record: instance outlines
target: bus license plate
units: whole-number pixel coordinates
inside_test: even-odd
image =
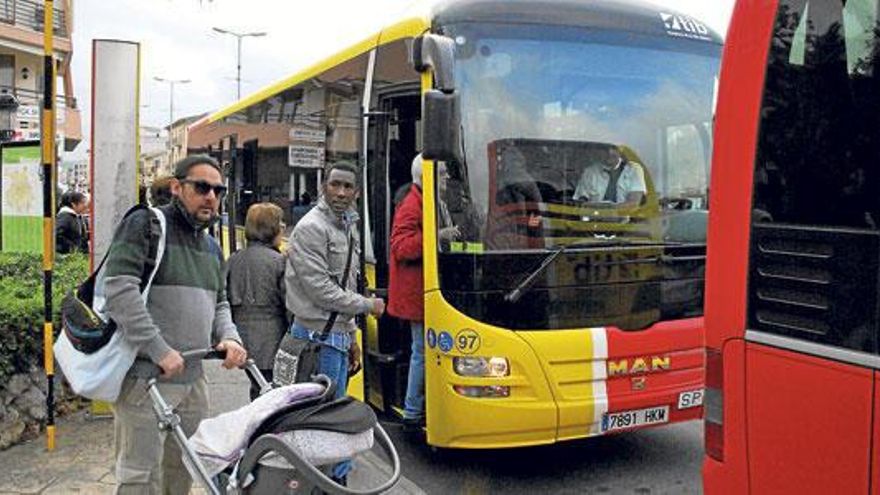
[[[669,420],[669,406],[662,406],[643,409],[611,413],[607,413],[603,415],[602,426],[602,431],[605,432],[632,428],[645,425],[667,423]]]

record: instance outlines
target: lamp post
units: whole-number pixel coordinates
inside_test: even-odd
[[[256,32],[240,33],[216,27],[211,28],[218,33],[231,35],[237,37],[237,73],[236,77],[237,85],[237,96],[236,100],[241,100],[241,53],[242,39],[245,37],[261,37],[266,35],[268,33],[262,32]]]
[[[169,79],[158,77],[154,77],[154,81],[155,80],[159,82],[169,83],[169,96],[170,100],[169,109],[169,134],[171,130],[171,126],[174,122],[173,117],[174,89],[174,84],[184,84],[192,82],[188,79]]]
[[[174,121],[173,117],[174,89],[174,84],[185,84],[191,82],[189,79],[168,79],[154,76],[154,80],[160,82],[169,83],[169,97],[170,101],[169,108],[168,142],[169,156],[169,163],[174,163],[174,148],[172,136],[172,129]]]

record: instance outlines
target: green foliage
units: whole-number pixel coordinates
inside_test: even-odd
[[[0,253],[0,383],[5,382],[11,374],[27,371],[31,365],[42,367],[43,359],[43,330],[44,310],[42,256],[29,253]],[[88,276],[88,257],[81,254],[57,255],[53,273],[53,317],[56,337],[61,326],[58,318],[60,303],[63,295],[83,281]]]

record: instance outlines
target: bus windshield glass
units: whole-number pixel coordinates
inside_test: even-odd
[[[707,205],[713,98],[720,46],[716,43],[642,36],[633,33],[554,27],[462,24],[450,27],[457,46],[456,72],[462,107],[463,163],[448,165],[449,220],[460,225],[462,243],[449,244],[451,251],[476,247],[480,251],[544,249],[592,237],[664,240],[675,242],[705,241],[705,215],[690,215],[678,222],[661,222],[662,211],[706,211]]]
[[[461,100],[461,159],[438,166],[437,222],[441,288],[452,303],[477,318],[514,328],[543,328],[615,323],[622,327],[642,328],[662,318],[701,315],[703,260],[706,236],[712,115],[721,45],[717,40],[698,40],[625,31],[525,24],[460,23],[444,26],[444,33],[456,42],[456,88]],[[515,304],[536,306],[527,318],[509,318]],[[672,254],[694,262],[661,266]],[[546,256],[563,246],[571,247],[548,263]],[[528,297],[510,297],[518,291],[529,291]],[[583,300],[591,300],[595,310],[584,307]]]

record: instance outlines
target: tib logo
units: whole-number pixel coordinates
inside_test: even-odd
[[[689,17],[681,15],[676,15],[664,13],[659,13],[662,19],[668,35],[709,41],[711,38],[709,30],[705,25]]]

